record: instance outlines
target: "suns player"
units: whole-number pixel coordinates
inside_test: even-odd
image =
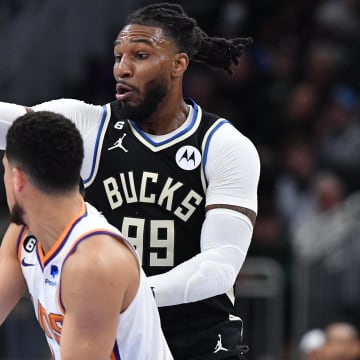
[[[86,189],[86,197],[132,242],[140,256],[159,309],[164,332],[175,359],[240,359],[244,353],[241,345],[242,321],[234,315],[234,283],[245,259],[251,239],[257,211],[257,191],[260,169],[259,158],[255,146],[228,121],[220,116],[206,112],[193,100],[183,98],[182,81],[190,61],[200,62],[213,68],[222,68],[231,72],[231,66],[237,63],[245,47],[252,42],[249,38],[226,39],[208,36],[177,4],[160,3],[146,6],[130,14],[114,43],[114,76],[116,83],[116,100],[100,107],[71,99],[54,100],[34,106],[29,109],[13,104],[0,104],[0,138],[15,116],[30,111],[49,110],[64,114],[75,122],[85,141],[85,157],[81,173]]]
[[[19,117],[8,130],[5,154],[3,159],[5,187],[12,222],[20,226],[11,225],[2,243],[0,254],[0,322],[1,324],[28,287],[38,321],[44,332],[54,359],[128,359],[169,360],[173,359],[161,329],[159,314],[151,291],[134,250],[119,231],[113,226],[93,207],[84,201],[79,191],[80,169],[83,156],[83,148],[81,135],[72,122],[61,115],[48,112],[36,112]]]

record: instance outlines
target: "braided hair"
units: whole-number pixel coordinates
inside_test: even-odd
[[[145,6],[135,11],[128,16],[124,25],[136,24],[140,25],[160,27],[165,33],[170,38],[174,41],[179,51],[187,54],[191,61],[202,63],[212,68],[222,68],[231,74],[232,72],[230,68],[232,64],[238,64],[243,51],[245,47],[251,45],[253,41],[252,37],[228,39],[208,36],[197,24],[196,20],[188,16],[180,5],[169,3],[158,3]]]

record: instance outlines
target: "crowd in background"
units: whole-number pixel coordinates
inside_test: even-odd
[[[351,323],[343,322],[333,322],[335,323],[330,323],[325,327],[312,329],[305,333],[300,340],[299,345],[301,357],[300,360],[356,360],[360,359],[360,339],[358,330]]]
[[[230,77],[225,71],[212,71],[203,66],[192,64],[185,77],[185,95],[192,98],[207,110],[224,116],[253,141],[259,151],[262,167],[259,189],[259,212],[248,256],[267,256],[277,261],[283,269],[286,279],[286,294],[285,339],[290,343],[294,308],[293,286],[296,280],[294,264],[304,259],[323,259],[335,242],[341,250],[343,238],[347,239],[350,229],[353,237],[359,234],[355,229],[360,200],[357,195],[360,178],[360,49],[360,0],[259,0],[255,1],[235,0],[179,1],[187,12],[197,19],[199,24],[208,34],[227,37],[252,36],[255,42],[244,54]],[[112,76],[112,51],[111,46],[106,54],[87,59],[81,81],[67,83],[63,90],[63,96],[76,98],[93,103],[101,104],[114,100],[115,86]],[[360,312],[345,306],[341,300],[337,309],[332,311],[334,315],[360,325]],[[344,275],[360,267],[351,262]],[[339,291],[338,284],[333,284],[333,292]],[[110,45],[121,24],[109,40]],[[336,268],[336,260],[330,264]]]

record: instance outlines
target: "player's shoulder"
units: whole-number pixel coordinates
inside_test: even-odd
[[[81,267],[82,271],[88,271],[92,266],[102,271],[106,269],[110,266],[114,269],[124,267],[127,259],[132,256],[130,249],[125,243],[124,239],[117,233],[112,233],[105,228],[103,229],[100,228],[86,235],[86,241],[79,241],[76,245],[74,250],[69,258],[76,267],[79,272]]]
[[[60,113],[81,112],[103,112],[103,105],[96,105],[84,102],[85,101],[69,98],[61,98],[57,99],[50,100],[30,107],[35,111],[55,111]]]
[[[48,101],[32,106],[33,111],[50,111],[61,114],[67,117],[73,121],[80,126],[84,127],[84,124],[89,124],[90,127],[96,126],[101,120],[103,117],[105,111],[106,113],[105,107],[101,105],[95,105],[87,103],[81,100],[72,99],[68,98],[62,98]]]
[[[260,164],[260,160],[258,151],[253,141],[247,136],[234,126],[232,122],[224,118],[219,117],[209,137],[208,135],[207,143],[205,147],[207,154],[207,160],[210,161],[210,159],[219,165],[232,164],[244,164],[245,159],[247,163]]]
[[[84,233],[87,234],[87,240],[78,242],[78,240],[74,240],[80,246],[86,257],[90,257],[94,256],[96,258],[100,255],[104,257],[114,258],[116,260],[117,256],[122,256],[125,254],[131,253],[127,241],[122,233],[106,219],[101,212],[92,205],[86,202],[87,216],[83,218],[81,222],[78,223],[78,232],[76,236],[77,239],[82,239]]]
[[[226,147],[232,146],[243,149],[247,149],[251,151],[255,150],[255,146],[253,142],[247,135],[242,132],[236,127],[235,127],[233,123],[225,118],[219,117],[217,121],[217,125],[213,132],[211,137],[211,141],[213,144],[217,144],[221,146],[228,146]]]

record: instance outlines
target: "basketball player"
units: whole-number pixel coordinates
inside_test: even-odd
[[[251,239],[257,211],[257,191],[260,169],[259,157],[253,143],[236,129],[228,120],[204,110],[194,101],[183,98],[182,80],[190,61],[200,62],[213,68],[222,68],[230,71],[231,64],[237,64],[245,47],[252,42],[249,38],[227,39],[209,36],[177,4],[159,3],[143,7],[131,14],[115,40],[113,73],[116,83],[116,100],[103,106],[90,105],[73,99],[59,99],[40,104],[27,109],[19,105],[4,103],[0,104],[0,148],[2,128],[6,129],[15,117],[29,111],[49,110],[64,114],[75,122],[85,140],[85,158],[81,172],[88,201],[93,204],[132,242],[140,256],[160,312],[163,330],[175,359],[179,360],[242,359],[244,349],[241,344],[242,322],[234,313],[234,284],[246,256]]]
[[[33,112],[17,119],[8,131],[5,154],[3,158],[5,186],[12,224],[5,235],[0,252],[0,323],[2,323],[28,287],[38,321],[44,331],[54,359],[119,359],[123,360],[146,359],[173,359],[161,329],[159,314],[152,294],[135,252],[116,228],[109,224],[97,210],[85,202],[79,191],[80,171],[83,155],[83,145],[81,135],[72,122],[61,115],[48,112]]]

